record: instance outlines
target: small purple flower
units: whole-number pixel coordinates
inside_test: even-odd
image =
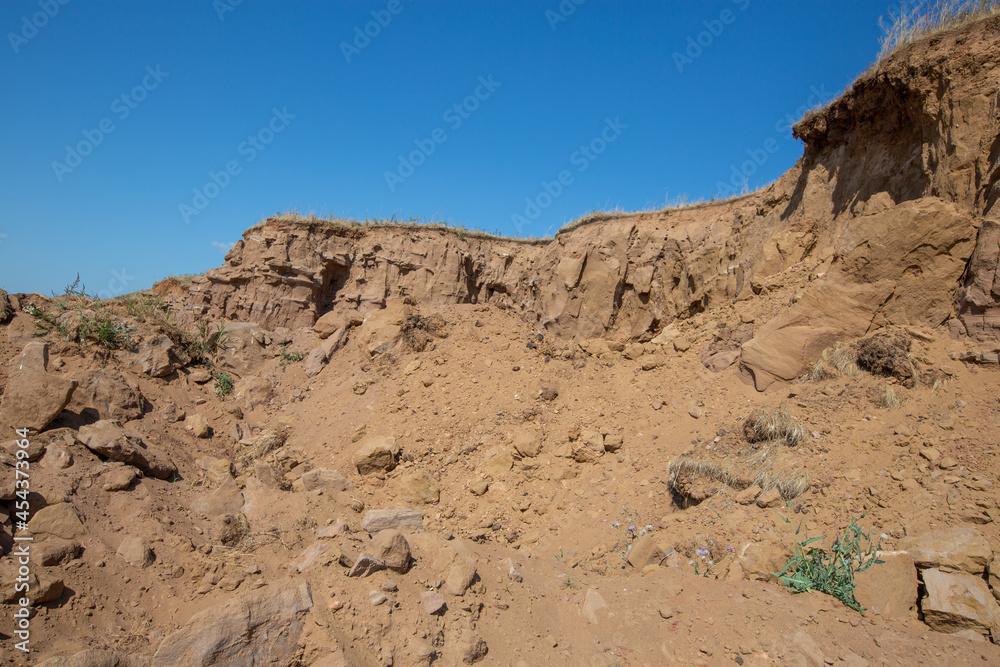
[[[699,555],[703,557],[708,555],[710,550],[706,547],[699,547],[697,550],[698,555]]]
[[[635,527],[634,525],[630,525],[628,528],[628,529],[630,532],[634,532],[635,531]]]
[[[734,552],[734,548],[731,546],[727,546],[727,551],[730,552]]]
[[[618,528],[620,524],[618,524],[620,523],[616,521],[611,524],[613,528]]]

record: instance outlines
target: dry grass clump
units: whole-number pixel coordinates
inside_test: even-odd
[[[886,410],[893,410],[903,406],[906,403],[907,397],[897,390],[891,385],[886,384],[878,388],[875,393],[875,403]]]
[[[838,342],[834,346],[824,350],[808,376],[809,380],[815,382],[823,380],[834,379],[842,376],[849,377],[857,375],[859,369],[857,363],[857,355],[856,351]]]
[[[989,16],[1000,14],[1000,0],[928,0],[920,3],[904,3],[897,14],[890,14],[890,23],[880,19],[880,25],[885,33],[880,43],[879,62],[899,49],[920,39],[948,30],[959,28]]]
[[[779,442],[790,447],[795,446],[806,440],[809,434],[808,429],[783,407],[772,408],[774,409],[757,408],[748,416],[743,425],[745,438],[751,444],[756,443]]]
[[[787,503],[802,494],[811,486],[808,474],[794,465],[780,445],[773,442],[748,452],[727,463],[700,460],[689,457],[679,457],[672,460],[668,466],[668,486],[673,494],[686,497],[693,480],[706,479],[740,490],[757,485],[765,492],[776,488]]]
[[[857,360],[858,366],[876,375],[895,377],[907,388],[912,388],[915,383],[917,372],[910,358],[911,340],[905,336],[900,334],[881,333],[864,340],[858,346]]]
[[[287,434],[269,429],[265,429],[252,438],[252,442],[242,454],[241,458],[241,462],[246,463],[263,458],[271,452],[281,447],[287,438]]]

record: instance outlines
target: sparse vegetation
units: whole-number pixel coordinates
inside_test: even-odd
[[[887,376],[897,378],[905,387],[911,387],[915,384],[916,370],[910,358],[911,340],[902,334],[877,334],[860,342],[858,347],[857,362],[860,367],[876,375]]]
[[[874,565],[883,563],[878,557],[880,542],[873,541],[874,533],[865,531],[852,520],[845,531],[837,537],[829,552],[818,547],[810,546],[826,538],[822,536],[800,540],[796,545],[794,555],[779,573],[772,573],[795,593],[819,591],[837,598],[850,608],[860,612],[865,611],[855,598],[855,574],[866,570]],[[801,524],[796,531],[797,536],[801,528]]]
[[[668,488],[676,495],[685,496],[685,486],[688,480],[700,477],[717,482],[738,490],[757,485],[765,492],[776,488],[786,503],[803,494],[811,486],[808,474],[785,461],[781,447],[772,442],[723,463],[696,459],[684,456],[673,459],[668,466]]]
[[[1000,14],[1000,0],[928,0],[909,7],[902,3],[898,12],[890,14],[887,21],[884,17],[879,22],[885,36],[881,39],[878,60],[884,59],[902,47],[921,39],[948,30],[958,28],[992,15]]]
[[[770,409],[757,408],[746,419],[743,426],[745,438],[750,444],[776,441],[790,447],[796,446],[805,440],[809,434],[808,429],[783,407]]]
[[[857,363],[857,355],[856,351],[838,342],[832,347],[825,349],[809,374],[808,379],[814,382],[842,377],[851,377],[857,375],[859,369]]]
[[[227,373],[217,373],[213,375],[214,381],[215,392],[223,401],[234,392],[234,382],[232,376]]]
[[[886,384],[881,386],[876,391],[875,403],[886,410],[893,410],[903,406],[906,401],[906,396],[899,392],[891,385]]]
[[[287,343],[282,343],[279,347],[280,355],[281,359],[279,363],[280,366],[285,366],[286,364],[293,363],[300,361],[305,358],[305,354],[301,352],[287,352]]]

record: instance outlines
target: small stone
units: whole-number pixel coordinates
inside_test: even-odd
[[[558,397],[559,393],[557,389],[549,387],[541,389],[538,395],[541,400],[548,402],[550,402],[554,400]]]
[[[373,534],[383,530],[389,529],[419,531],[423,529],[423,513],[417,510],[403,509],[386,509],[382,510],[371,510],[367,512],[362,522],[362,528],[368,532]]]
[[[777,488],[773,488],[760,494],[756,501],[757,506],[761,508],[770,508],[779,507],[783,501],[780,493]]]
[[[371,554],[365,553],[361,553],[347,574],[348,577],[367,577],[374,573],[386,569],[385,563],[378,558]]]
[[[124,465],[120,465],[103,475],[102,489],[107,492],[115,492],[128,489],[138,476],[134,468]]]
[[[757,485],[753,485],[736,494],[735,499],[738,504],[746,506],[754,503],[761,492],[761,488]]]
[[[508,578],[513,581],[519,583],[523,582],[523,576],[520,565],[508,557],[507,561],[508,567]]]
[[[668,605],[664,603],[659,606],[658,612],[661,618],[666,620],[672,618],[674,615],[672,608]]]
[[[134,567],[142,569],[150,566],[154,561],[154,554],[144,540],[136,536],[125,537],[117,551],[117,554]]]
[[[429,591],[421,594],[421,601],[426,613],[432,615],[442,613],[445,611],[447,605],[444,597],[440,593]]]
[[[635,568],[641,570],[647,565],[658,565],[667,556],[656,542],[652,534],[648,533],[639,537],[632,545],[628,552],[627,562]]]
[[[369,596],[370,601],[373,606],[378,606],[386,602],[388,598],[382,593],[378,591],[370,591]]]
[[[400,449],[392,436],[381,436],[367,439],[351,458],[360,474],[366,475],[378,472],[387,472],[392,470],[396,467],[400,454]]]
[[[623,438],[621,435],[609,434],[604,437],[604,445],[605,451],[613,453],[619,451],[623,445]]]
[[[307,472],[301,476],[304,491],[308,491],[321,490],[335,492],[348,492],[353,491],[355,485],[338,471],[321,468],[317,468]]]
[[[515,435],[513,442],[513,447],[522,457],[529,458],[537,457],[541,451],[542,447],[542,439],[539,433],[532,431],[521,431]]]
[[[484,495],[488,490],[489,484],[486,480],[482,480],[482,479],[475,482],[470,485],[470,491],[473,495],[480,496]]]
[[[398,530],[389,529],[381,531],[374,537],[371,548],[375,555],[383,562],[385,566],[397,572],[404,573],[408,571],[411,559],[411,550],[408,541]]]
[[[203,439],[211,436],[212,430],[204,416],[198,413],[188,416],[185,420],[186,429],[190,429],[195,437]]]

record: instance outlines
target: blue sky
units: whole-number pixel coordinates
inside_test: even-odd
[[[878,20],[895,6],[889,0],[656,2],[597,0],[389,0],[346,2],[4,0],[0,5],[0,114],[0,178],[3,206],[0,222],[0,286],[12,292],[59,291],[79,272],[89,291],[105,296],[142,289],[171,274],[199,273],[222,263],[225,250],[262,217],[290,209],[355,218],[420,218],[510,235],[549,236],[562,225],[593,210],[655,208],[683,197],[694,200],[729,194],[744,181],[752,189],[777,178],[802,155],[787,126],[808,108],[837,94],[874,61],[881,33]]]

